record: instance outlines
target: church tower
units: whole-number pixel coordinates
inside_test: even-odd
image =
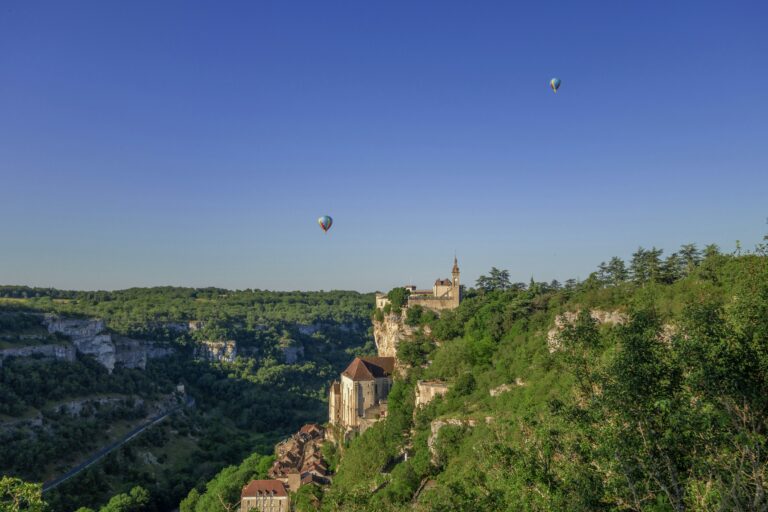
[[[456,256],[454,258],[454,264],[452,270],[452,284],[451,297],[455,303],[457,307],[460,302],[461,298],[460,273]]]

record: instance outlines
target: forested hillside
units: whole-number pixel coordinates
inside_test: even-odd
[[[321,508],[328,511],[382,510],[464,511],[721,510],[763,510],[767,509],[768,438],[768,259],[765,244],[750,253],[723,254],[713,245],[702,252],[690,245],[665,259],[659,250],[639,250],[628,265],[614,257],[583,282],[512,284],[507,272],[495,269],[468,292],[460,307],[434,320],[409,311],[408,323],[430,326],[399,347],[399,356],[412,365],[405,378],[397,382],[389,397],[389,416],[344,447],[333,485],[324,493]],[[449,392],[414,411],[416,381],[435,378],[449,383]]]
[[[85,506],[95,509],[164,511],[173,509],[193,488],[201,487],[226,465],[240,463],[252,453],[269,456],[275,443],[306,422],[325,420],[326,408],[323,402],[326,385],[357,352],[374,347],[369,332],[373,296],[350,292],[293,292],[231,291],[216,289],[156,288],[106,292],[75,292],[0,286],[0,473],[35,483],[50,480],[154,415],[192,399],[192,403],[85,471],[44,495],[50,510],[65,511]],[[1,357],[21,348],[51,345],[69,346],[68,336],[48,333],[43,323],[44,314],[64,318],[101,318],[115,340],[146,340],[171,352],[168,356],[147,359],[145,369],[118,365],[111,372],[91,356],[78,353],[72,360],[47,357]],[[230,360],[201,357],[198,350],[202,343],[230,340],[238,345],[238,355]],[[285,347],[294,348],[289,362]]]

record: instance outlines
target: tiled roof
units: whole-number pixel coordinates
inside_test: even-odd
[[[354,359],[347,369],[342,373],[354,381],[371,380],[378,378],[390,376],[394,372],[395,357],[359,357]]]
[[[287,492],[284,483],[278,480],[253,480],[244,487],[241,494],[241,498],[264,496],[274,496],[283,497],[287,496]]]
[[[354,381],[367,380],[373,380],[374,378],[370,371],[360,358],[355,358],[352,362],[342,374],[350,378]]]
[[[362,360],[375,377],[382,377],[391,375],[394,371],[395,363],[395,357],[363,357]]]

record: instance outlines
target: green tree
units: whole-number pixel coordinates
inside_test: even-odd
[[[131,489],[129,493],[124,493],[113,496],[107,504],[107,505],[101,508],[99,512],[140,512],[144,511],[150,502],[150,496],[147,490],[140,486],[136,486]]]
[[[505,270],[500,270],[496,267],[492,267],[488,276],[482,275],[476,280],[476,287],[484,292],[499,291],[503,291],[512,288],[509,271]]]
[[[407,289],[402,287],[398,287],[391,290],[387,295],[391,305],[391,310],[396,313],[399,313],[403,307],[407,305],[408,297],[410,293]]]
[[[42,497],[42,487],[40,484],[28,483],[18,478],[3,476],[0,479],[0,511],[5,512],[42,512],[46,510],[47,506]]]

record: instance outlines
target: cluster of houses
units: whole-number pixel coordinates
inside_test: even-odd
[[[294,435],[278,444],[276,448],[276,459],[268,473],[270,478],[283,482],[291,493],[297,491],[300,486],[312,483],[323,485],[330,482],[328,467],[321,454],[321,446],[325,436],[325,431],[323,427],[315,423],[305,425]]]
[[[325,430],[322,426],[312,423],[303,426],[296,434],[276,445],[275,451],[276,459],[268,472],[269,480],[253,480],[244,487],[241,493],[240,512],[254,511],[263,512],[288,512],[290,508],[290,492],[296,492],[303,485],[311,484],[324,485],[330,483],[329,469],[321,454],[321,446],[325,438]]]

